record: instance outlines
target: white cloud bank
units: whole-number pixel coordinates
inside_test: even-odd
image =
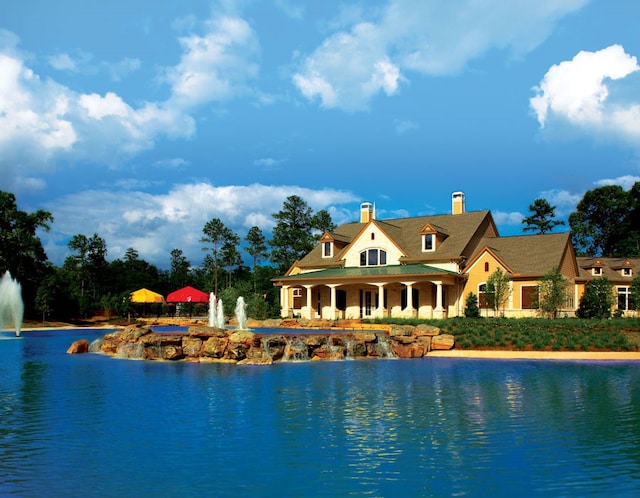
[[[207,183],[177,185],[166,194],[152,195],[138,190],[124,191],[90,190],[59,198],[43,208],[53,214],[55,221],[50,232],[41,235],[49,257],[55,264],[61,264],[68,253],[66,245],[71,236],[81,233],[90,236],[96,233],[106,240],[109,260],[122,257],[129,247],[136,249],[142,258],[163,268],[168,266],[171,249],[180,248],[193,264],[199,265],[204,255],[200,241],[205,223],[213,218],[219,218],[243,240],[251,226],[259,226],[267,236],[274,225],[272,214],[280,211],[286,198],[291,195],[299,195],[315,211],[327,208],[336,224],[354,220],[356,215],[345,209],[343,205],[359,202],[357,198],[349,192],[331,189],[314,190],[296,186],[272,186],[259,184],[217,187]]]
[[[44,183],[39,175],[54,168],[55,163],[83,161],[88,163],[115,165],[153,147],[159,138],[191,138],[195,132],[195,121],[191,114],[195,108],[212,102],[227,100],[247,93],[249,81],[257,75],[259,46],[256,35],[243,19],[232,17],[218,17],[203,23],[202,34],[191,33],[179,39],[183,50],[180,62],[164,71],[164,81],[171,88],[166,101],[130,104],[114,92],[98,93],[81,93],[48,78],[43,79],[28,66],[29,55],[20,52],[18,36],[0,28],[0,158],[0,189],[15,190],[21,187],[44,188]],[[49,61],[61,69],[75,70],[74,62],[68,57],[60,56]]]
[[[493,49],[508,50],[517,57],[527,53],[545,40],[559,19],[582,8],[589,0],[522,0],[518,2],[508,2],[501,0],[464,0],[453,2],[446,0],[390,0],[375,18],[354,22],[350,29],[337,32],[325,39],[315,51],[303,59],[293,81],[303,96],[310,100],[318,99],[323,107],[355,111],[367,109],[372,98],[381,93],[392,95],[398,93],[409,72],[431,75],[453,74],[463,69],[468,62],[483,55]]]
[[[623,99],[621,95],[616,95],[613,83],[630,77],[640,69],[636,57],[626,53],[621,45],[613,45],[595,52],[582,51],[569,61],[564,61],[551,67],[535,90],[537,95],[529,100],[542,129],[550,123],[567,123],[598,139],[610,139],[621,140],[637,147],[640,136],[640,93],[637,89],[637,78],[635,82],[636,90],[631,92],[635,100]]]

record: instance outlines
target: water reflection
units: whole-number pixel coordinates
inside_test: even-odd
[[[640,463],[640,370],[636,364],[431,359],[385,361],[315,362],[239,367],[229,365],[124,361],[92,355],[65,356],[70,339],[27,337],[20,341],[4,341],[0,350],[0,494],[43,495],[76,495],[90,488],[92,496],[191,496],[195,495],[318,496],[355,495],[382,496],[515,496],[526,490],[528,496],[632,495],[640,491],[637,469]]]

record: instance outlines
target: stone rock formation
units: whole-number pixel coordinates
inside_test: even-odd
[[[422,358],[433,349],[450,349],[454,347],[454,336],[440,333],[440,329],[429,325],[407,326],[391,325],[386,330],[370,329],[345,330],[331,327],[334,323],[314,323],[307,321],[303,324],[295,320],[269,321],[270,328],[283,328],[283,332],[275,333],[260,332],[260,327],[249,330],[229,330],[205,326],[192,326],[185,332],[159,333],[146,326],[132,325],[97,339],[89,345],[86,340],[76,342],[69,348],[68,353],[92,352],[127,359],[204,362],[209,361],[229,362],[241,365],[259,365],[290,361],[359,359],[374,358]],[[310,327],[322,328],[316,334]],[[301,333],[295,330],[303,326],[305,330]]]

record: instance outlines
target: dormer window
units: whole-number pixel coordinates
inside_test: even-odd
[[[601,276],[602,274],[602,267],[595,267],[593,268],[592,269],[592,275],[595,276]]]
[[[360,255],[360,266],[382,266],[387,264],[386,259],[387,254],[385,250],[379,249],[368,249],[361,252]]]
[[[422,246],[422,252],[434,252],[437,248],[448,236],[442,229],[430,223],[426,223],[419,232],[421,236],[422,240],[421,248]]]
[[[423,237],[423,252],[431,252],[435,251],[436,245],[436,239],[435,234],[431,233],[427,234],[425,234],[421,237]]]
[[[630,277],[634,274],[633,273],[631,268],[622,268],[621,271],[622,276],[629,277]]]
[[[323,258],[329,258],[333,256],[333,243],[331,242],[323,242]]]

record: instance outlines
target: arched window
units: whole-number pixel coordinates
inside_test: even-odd
[[[387,252],[381,249],[368,249],[360,252],[360,266],[379,266],[387,264],[386,258]]]
[[[491,301],[492,296],[487,292],[487,283],[483,283],[478,286],[478,302],[480,308],[492,308]]]
[[[490,263],[486,262],[484,264],[484,270],[485,272],[489,272],[489,264]]]

